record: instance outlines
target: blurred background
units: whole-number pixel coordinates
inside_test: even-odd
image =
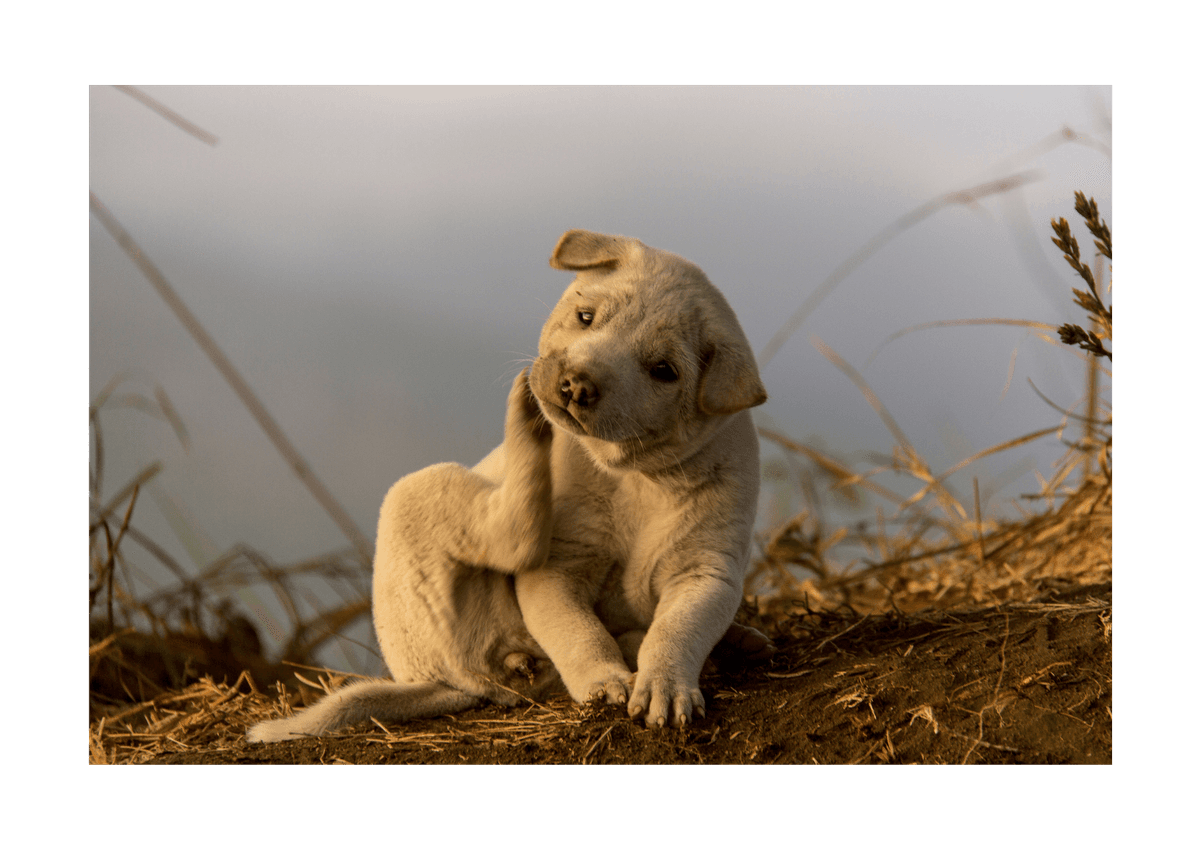
[[[90,188],[149,256],[241,373],[319,477],[372,541],[380,499],[399,476],[437,461],[476,462],[502,438],[504,400],[512,378],[535,354],[539,327],[571,278],[546,263],[559,234],[571,227],[626,234],[695,261],[728,297],[757,353],[771,401],[754,412],[757,422],[865,470],[887,462],[896,441],[851,380],[816,345],[821,342],[860,373],[936,473],[987,447],[1060,422],[1063,415],[1034,392],[1067,409],[1084,396],[1085,360],[1025,327],[938,327],[889,338],[921,322],[981,318],[1084,323],[1070,289],[1080,285],[1051,243],[1050,220],[1067,216],[1089,261],[1092,243],[1073,208],[1076,189],[1092,197],[1111,226],[1111,87],[236,87],[140,88],[217,139],[214,145],[185,132],[126,92],[110,86],[90,89]],[[132,524],[181,565],[199,571],[241,542],[285,563],[348,547],[347,539],[292,472],[226,382],[94,215],[90,220],[90,401],[104,392],[102,497],[108,497],[153,461],[163,464],[138,501]],[[1054,435],[974,464],[949,481],[966,506],[977,477],[985,515],[1015,514],[1022,494],[1037,493],[1065,448]],[[765,440],[761,529],[784,522],[806,504],[803,468]],[[124,555],[145,589],[170,580],[156,558],[130,547]],[[238,591],[231,603],[267,625],[279,616],[253,589]],[[1010,188],[930,203],[1017,174]],[[915,483],[886,473],[878,482],[907,493]],[[830,502],[829,513],[862,511]],[[350,656],[330,663],[363,667]]]

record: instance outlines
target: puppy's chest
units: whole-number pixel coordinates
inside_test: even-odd
[[[611,554],[626,572],[643,573],[675,544],[682,532],[687,513],[684,506],[669,494],[652,487],[639,486],[635,483],[616,488],[610,499],[608,524],[610,529],[608,544],[612,550]]]
[[[675,489],[638,474],[614,475],[598,474],[590,462],[574,471],[588,474],[556,483],[554,535],[559,540],[560,552],[579,567],[588,564],[602,575],[593,577],[610,588],[623,587],[621,594],[628,602],[653,607],[655,594],[652,585],[656,565],[671,554],[688,535],[695,518],[689,501]]]

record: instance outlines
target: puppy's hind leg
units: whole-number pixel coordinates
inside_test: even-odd
[[[400,722],[417,718],[433,717],[456,712],[478,705],[483,699],[440,683],[403,684],[384,680],[369,680],[341,689],[291,717],[265,721],[252,726],[246,735],[249,742],[274,742],[318,735],[347,726],[372,720],[383,722]]]
[[[449,559],[510,574],[543,564],[549,547],[551,523],[551,481],[550,454],[553,430],[544,418],[528,386],[527,374],[523,372],[514,380],[508,399],[504,443],[471,470],[454,463],[438,464],[405,476],[389,491],[381,511],[376,566],[407,562],[413,549],[434,547]]]
[[[733,622],[718,645],[722,648],[740,653],[747,661],[763,661],[772,657],[777,649],[766,635],[755,628]]]

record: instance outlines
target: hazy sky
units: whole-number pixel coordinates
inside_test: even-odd
[[[1051,244],[1050,218],[1066,215],[1079,235],[1087,233],[1072,209],[1075,189],[1093,195],[1112,224],[1110,138],[1111,91],[1108,87],[790,88],[453,88],[149,87],[145,91],[220,139],[204,145],[114,87],[90,92],[90,187],[140,244],[236,365],[316,471],[370,538],[386,487],[406,472],[444,459],[473,464],[499,441],[509,380],[535,352],[538,329],[570,278],[546,263],[560,233],[575,227],[626,234],[694,260],[727,295],[757,352],[840,263],[901,216],[938,196],[1016,172],[1038,170],[1038,180],[1008,194],[943,209],[895,238],[850,274],[762,369],[771,400],[755,412],[759,422],[841,453],[890,453],[894,441],[857,389],[812,344],[817,337],[858,369],[937,471],[975,451],[1053,423],[1060,417],[1031,390],[1028,379],[1059,405],[1072,406],[1082,392],[1082,362],[1020,328],[941,328],[902,337],[868,360],[891,333],[925,321],[987,317],[1084,322],[1071,297],[1072,275]],[[103,410],[106,494],[154,459],[166,467],[135,520],[182,559],[211,557],[241,540],[285,560],[342,547],[345,540],[282,461],[220,376],[94,217],[90,226],[90,387],[92,397],[115,376],[129,374],[125,392],[166,391],[188,429],[191,447],[184,452],[168,425],[132,410]],[[1051,438],[973,467],[957,483],[1006,484],[991,506],[1038,489],[1032,466],[1047,474],[1063,449]],[[168,501],[208,543],[187,554],[160,513]],[[771,486],[759,524],[779,519],[788,505],[786,488]],[[1064,125],[1097,144],[1063,141]],[[782,457],[764,442],[765,458]]]

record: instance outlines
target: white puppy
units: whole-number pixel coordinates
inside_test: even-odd
[[[532,370],[517,377],[509,395],[504,442],[473,469],[442,463],[407,476],[394,485],[383,502],[378,531],[373,593],[375,627],[385,662],[396,681],[369,680],[337,692],[295,716],[258,724],[247,734],[250,741],[279,741],[369,720],[396,721],[457,711],[485,700],[511,705],[566,688],[574,699],[627,703],[629,714],[651,725],[684,724],[705,707],[698,684],[701,665],[722,635],[751,652],[771,649],[761,633],[731,625],[742,595],[759,486],[758,444],[748,409],[766,400],[751,349],[730,306],[695,264],[625,237],[570,230],[558,241],[550,265],[579,272],[545,324]]]

